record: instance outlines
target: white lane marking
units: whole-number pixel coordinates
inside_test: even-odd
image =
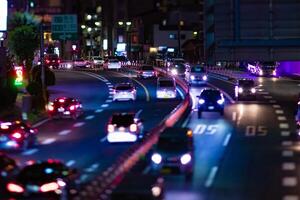
[[[289,128],[289,124],[285,123],[280,123],[279,126],[281,129],[288,129]]]
[[[282,156],[285,157],[293,157],[294,156],[294,152],[289,150],[286,150],[282,151]]]
[[[115,93],[112,91],[109,92],[110,96],[111,95]]]
[[[288,195],[284,196],[282,200],[299,200],[299,197],[295,195]]]
[[[294,143],[291,141],[282,141],[281,145],[282,143],[282,146],[290,146]]]
[[[281,108],[281,106],[277,104],[273,105],[274,108]]]
[[[54,138],[49,138],[41,142],[41,144],[46,145],[48,145],[53,143],[57,140]]]
[[[140,115],[143,111],[143,109],[141,109],[136,113],[136,117],[139,117]]]
[[[236,121],[237,117],[237,112],[233,112],[232,115],[232,121]]]
[[[229,142],[232,135],[230,132],[229,134],[227,134],[225,139],[223,143],[223,146],[227,146]]]
[[[284,116],[279,116],[276,118],[280,121],[286,121],[288,119]]]
[[[290,131],[281,131],[281,136],[290,136]]]
[[[111,88],[109,88],[110,93],[112,91],[114,90]]]
[[[184,98],[184,93],[178,88],[176,88],[176,89],[180,95],[183,100]]]
[[[107,136],[104,137],[99,141],[104,142],[107,140]]]
[[[282,185],[286,187],[292,187],[296,186],[298,182],[297,183],[297,178],[295,177],[284,177],[282,180]]]
[[[72,130],[65,130],[61,131],[57,134],[60,135],[67,135],[72,132],[70,131]]]
[[[99,167],[99,163],[96,163],[90,166],[90,167],[85,169],[84,171],[91,173],[92,172],[97,171],[95,170]]]
[[[81,174],[80,181],[84,182],[82,181],[87,181],[85,180],[89,177],[88,176],[87,174],[83,174],[82,176]]]
[[[86,123],[84,122],[78,122],[74,124],[73,127],[80,127],[84,125]]]
[[[71,160],[69,161],[65,164],[69,167],[70,167],[75,164],[75,160]]]
[[[282,164],[282,170],[290,171],[291,170],[295,170],[296,168],[296,164],[293,162],[286,162]]]
[[[110,83],[108,86],[109,88],[113,88],[113,87]]]
[[[95,110],[95,113],[100,113],[104,110],[102,109],[99,109]]]
[[[111,98],[112,100],[113,96],[111,95],[110,94],[108,98]]]
[[[194,133],[198,133],[201,127],[201,125],[197,125],[193,132]]]
[[[277,101],[275,100],[271,100],[268,102],[273,103],[277,103]]]
[[[38,149],[29,149],[31,150],[27,150],[23,152],[22,151],[22,155],[26,155],[26,156],[35,154],[35,153],[39,151]]]
[[[214,166],[211,170],[207,179],[205,182],[205,187],[210,187],[213,183],[215,177],[218,170],[218,166]]]
[[[270,96],[264,96],[265,99],[272,99],[274,97]]]
[[[85,117],[85,120],[90,120],[94,118],[96,116],[92,115],[88,115],[90,116]]]
[[[104,104],[100,106],[103,108],[105,108],[109,106],[109,104]]]
[[[104,102],[106,103],[110,103],[114,101],[110,99],[109,99],[108,99]]]
[[[37,123],[32,126],[34,128],[36,128],[49,121],[51,119],[48,118],[46,119],[41,121]]]
[[[264,91],[264,89],[262,88],[257,90],[260,92]]]
[[[282,110],[275,110],[275,113],[278,114],[283,114],[285,112]]]

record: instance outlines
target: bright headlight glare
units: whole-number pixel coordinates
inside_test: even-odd
[[[156,153],[152,155],[151,160],[156,164],[160,164],[162,160],[162,158],[160,154]]]
[[[192,80],[196,79],[195,78],[194,74],[193,76],[192,74],[190,78],[192,79],[190,80]]]
[[[224,103],[224,99],[220,99],[216,102],[220,105],[222,105]]]
[[[152,195],[155,197],[159,197],[161,194],[161,188],[157,186],[153,186],[155,187],[152,187],[151,192],[152,190]]]
[[[207,76],[205,75],[201,78],[205,81],[207,80]]]
[[[255,93],[256,91],[256,89],[255,88],[251,88],[251,93]]]
[[[192,159],[190,154],[188,152],[186,155],[185,153],[182,157],[181,155],[181,159],[180,157],[181,164],[185,165],[189,163],[191,160]]]
[[[205,100],[203,99],[199,99],[199,104],[204,104],[205,102]]]
[[[241,93],[243,93],[243,88],[238,88],[238,92]]]
[[[171,72],[173,75],[177,75],[177,73],[178,73],[176,69],[172,69]]]
[[[260,70],[259,73],[260,77],[261,76],[263,75],[263,71]]]

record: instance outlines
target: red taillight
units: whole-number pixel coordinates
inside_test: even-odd
[[[131,124],[129,130],[130,128],[130,132],[136,132],[137,130],[137,125],[135,124]]]
[[[23,187],[17,184],[13,183],[8,183],[7,186],[7,190],[10,192],[19,193],[23,193],[24,191]]]
[[[59,59],[56,61],[59,63],[62,61]]]
[[[59,99],[60,104],[61,103],[64,103],[65,101],[65,99]]]
[[[48,105],[48,109],[49,111],[53,111],[54,110],[54,106],[52,105]]]
[[[69,111],[74,111],[75,110],[75,106],[73,105],[72,106],[71,105],[69,109],[71,110]]]
[[[49,64],[50,62],[50,60],[46,59],[46,64]]]
[[[41,192],[47,192],[54,191],[58,189],[59,189],[59,185],[55,182],[50,182],[52,183],[48,183],[41,186],[40,189]]]
[[[19,132],[15,132],[11,134],[12,137],[16,139],[21,139],[22,138],[22,134]]]
[[[107,128],[107,129],[109,133],[114,131],[115,127],[113,126],[115,125],[109,124]]]

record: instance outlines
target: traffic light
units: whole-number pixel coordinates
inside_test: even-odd
[[[24,76],[23,71],[23,67],[21,66],[14,66],[15,74],[16,77],[15,78],[14,85],[17,86],[22,86],[23,84],[23,74]]]

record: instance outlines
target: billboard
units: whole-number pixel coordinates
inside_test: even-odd
[[[7,22],[8,6],[8,1],[6,0],[0,0],[0,31],[6,31],[7,29]]]

